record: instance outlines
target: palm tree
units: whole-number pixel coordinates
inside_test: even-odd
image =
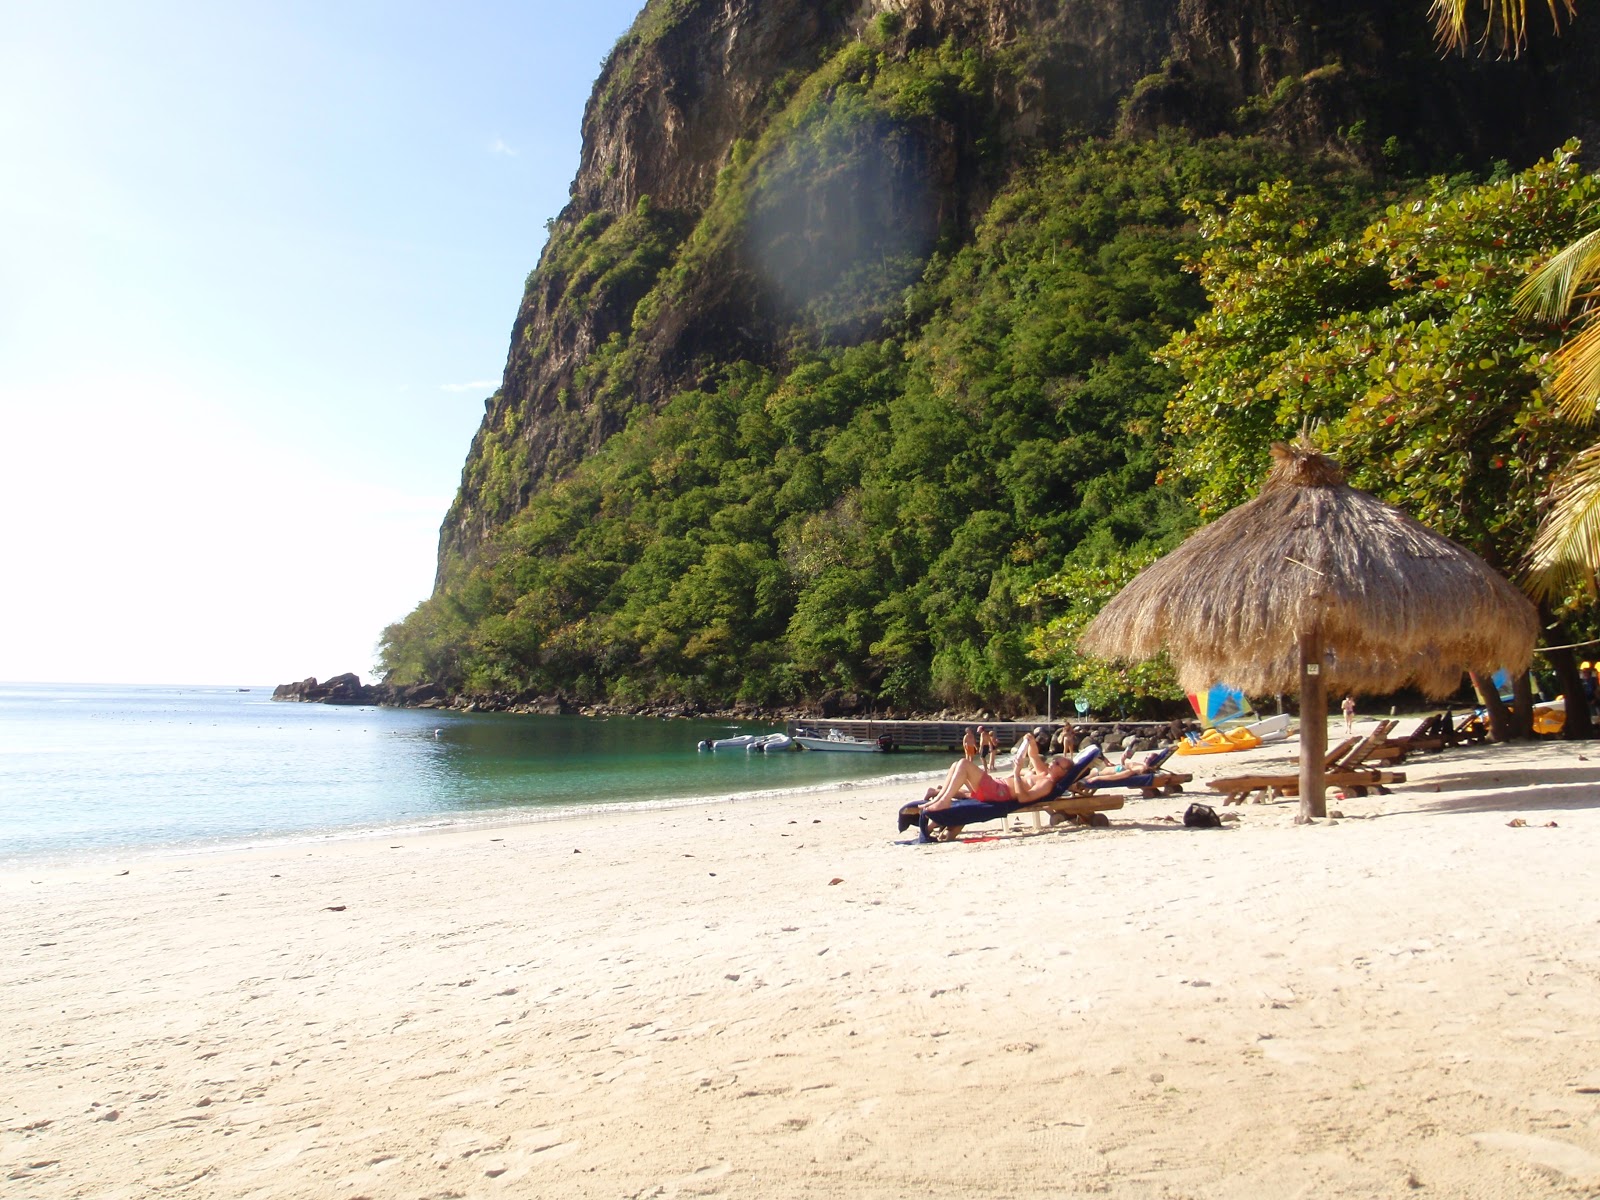
[[[1517,294],[1520,306],[1554,321],[1575,317],[1579,331],[1557,352],[1552,390],[1564,416],[1587,425],[1600,409],[1600,320],[1592,319],[1600,307],[1600,229],[1573,242],[1532,273]],[[1554,601],[1579,589],[1593,589],[1600,569],[1600,446],[1599,442],[1575,455],[1553,480],[1547,513],[1529,553],[1526,587],[1537,599]],[[1518,55],[1526,43],[1529,0],[1431,0],[1430,10],[1442,48],[1464,52],[1475,39],[1481,50],[1494,46],[1502,54]],[[1576,0],[1544,0],[1556,28],[1576,16]],[[1481,34],[1474,35],[1472,13],[1481,6],[1484,18]]]
[[[1441,45],[1446,49],[1464,52],[1473,40],[1471,10],[1481,7],[1484,13],[1483,29],[1478,41],[1481,48],[1496,46],[1501,54],[1517,55],[1526,43],[1529,0],[1447,0],[1431,0],[1430,12],[1433,18]],[[1569,20],[1576,16],[1576,0],[1544,0],[1558,31],[1564,17]]]
[[[1600,299],[1600,230],[1592,231],[1565,247],[1529,276],[1517,293],[1519,305],[1554,321],[1575,314],[1579,329],[1555,354],[1552,391],[1564,417],[1588,425],[1600,409],[1600,320],[1593,319],[1596,299]],[[1600,446],[1600,442],[1577,453],[1557,474],[1551,488],[1548,510],[1529,553],[1527,587],[1536,598],[1555,600],[1580,588],[1592,590],[1600,562]]]

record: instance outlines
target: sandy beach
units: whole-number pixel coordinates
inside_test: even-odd
[[[1293,802],[1244,806],[1224,830],[1191,830],[1174,821],[1192,795],[1129,803],[1108,828],[1054,830],[923,847],[894,832],[896,805],[921,789],[855,786],[820,795],[185,858],[136,857],[0,876],[1,1171],[12,1197],[250,1197],[735,1196],[1524,1197],[1600,1195],[1600,747],[1545,745],[1462,749],[1405,763],[1409,779],[1389,796],[1329,801],[1345,819],[1296,828]],[[1196,762],[1199,779],[1290,760],[1293,743]]]

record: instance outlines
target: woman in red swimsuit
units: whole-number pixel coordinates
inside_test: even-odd
[[[1040,756],[1036,740],[1028,733],[1014,764],[1009,781],[995,777],[965,757],[952,764],[942,787],[930,790],[921,806],[925,812],[948,808],[959,797],[963,796],[985,803],[1002,803],[1014,800],[1023,803],[1043,798],[1072,764],[1072,759],[1063,757],[1045,763]]]

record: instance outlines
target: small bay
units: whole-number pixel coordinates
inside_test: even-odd
[[[805,792],[846,780],[877,780],[943,766],[937,755],[697,752],[698,741],[779,728],[711,720],[485,714],[273,702],[270,688],[0,684],[0,866],[92,853],[239,846],[287,838],[317,838],[420,827],[535,819],[590,806],[675,804],[789,790],[803,806]]]

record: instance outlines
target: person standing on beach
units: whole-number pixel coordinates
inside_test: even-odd
[[[979,752],[985,770],[992,772],[994,765],[994,761],[998,753],[998,742],[994,731],[984,726],[978,726]]]
[[[964,758],[969,761],[975,760],[978,750],[978,742],[971,727],[967,727],[964,731],[963,742],[963,748]]]
[[[1352,733],[1356,707],[1355,702],[1352,695],[1348,694],[1343,699],[1342,706],[1345,734]]]

